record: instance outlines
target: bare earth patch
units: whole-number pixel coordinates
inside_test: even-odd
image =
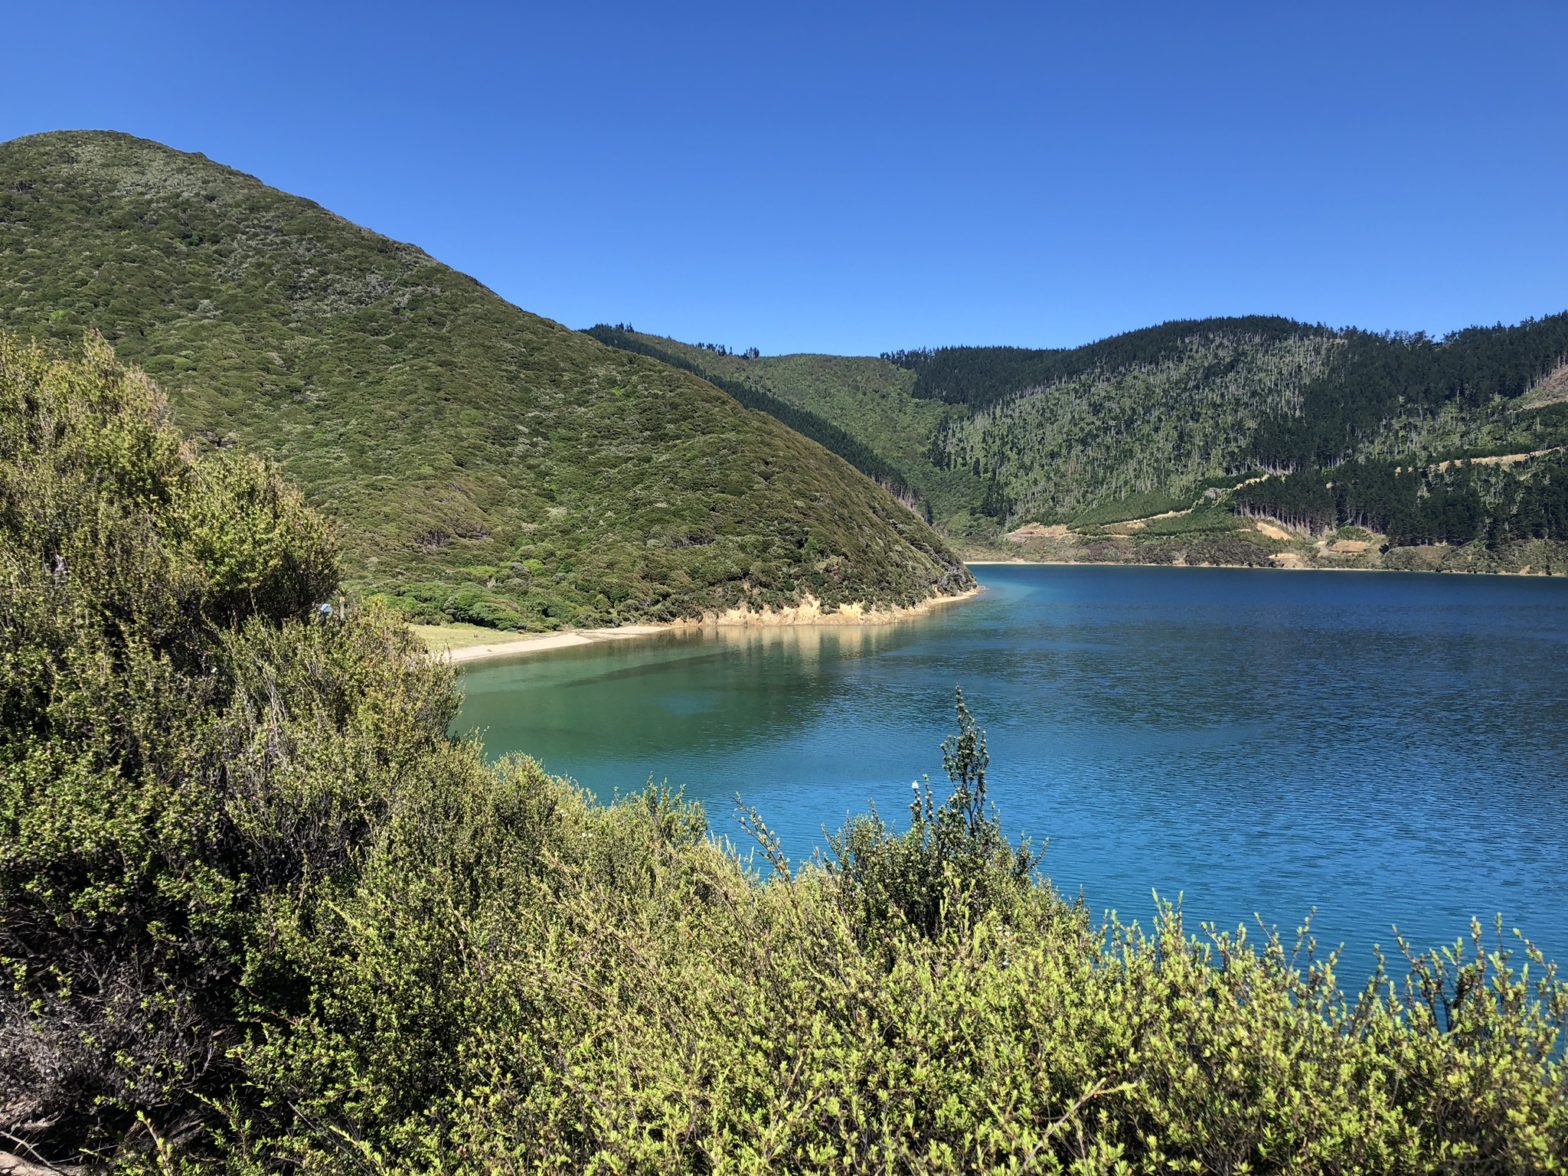
[[[1027,524],[1010,532],[1005,536],[1008,541],[1014,543],[1022,543],[1032,539],[1060,539],[1068,537],[1068,527],[1064,524],[1047,526],[1039,524]]]
[[[1431,468],[1441,472],[1445,472],[1464,461],[1472,465],[1496,465],[1505,466],[1517,464],[1536,457],[1544,456],[1557,452],[1560,447],[1555,447],[1535,451],[1513,454],[1475,457],[1442,462]]]
[[[882,624],[918,617],[944,605],[972,598],[982,590],[978,586],[961,593],[935,597],[912,606],[890,607],[877,607],[858,602],[847,603],[831,610],[824,610],[816,598],[808,595],[797,605],[780,609],[764,609],[736,608],[704,616],[701,623],[724,626],[828,625]]]
[[[1530,389],[1521,400],[1520,407],[1528,410],[1568,401],[1568,362],[1560,365]]]

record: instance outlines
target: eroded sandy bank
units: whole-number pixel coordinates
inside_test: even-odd
[[[778,609],[762,609],[738,608],[707,615],[700,621],[687,624],[726,626],[823,625],[857,625],[893,623],[926,615],[942,607],[972,598],[983,590],[978,585],[962,593],[934,597],[912,606],[869,606],[862,602],[850,602],[825,611],[818,599],[807,595],[799,605]]]

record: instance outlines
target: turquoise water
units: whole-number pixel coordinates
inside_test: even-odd
[[[849,815],[875,803],[884,816],[905,820],[914,778],[941,774],[940,742],[952,729],[952,689],[959,684],[991,742],[991,794],[1009,833],[1049,842],[1043,868],[1064,891],[1147,924],[1157,893],[1182,900],[1188,919],[1254,925],[1256,915],[1290,933],[1315,906],[1319,943],[1346,943],[1348,964],[1364,971],[1374,942],[1393,950],[1393,924],[1419,947],[1447,942],[1500,912],[1556,958],[1568,961],[1568,819],[1568,582],[1510,578],[1193,569],[977,567],[985,594],[924,619],[883,627],[729,630],[599,644],[470,669],[460,727],[481,730],[490,755],[523,750],[606,796],[665,779],[705,805],[716,833],[743,838],[733,816],[736,793],[759,808],[793,857],[807,857]]]

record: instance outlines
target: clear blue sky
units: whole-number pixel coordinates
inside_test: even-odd
[[[7,5],[0,138],[59,128],[115,128],[203,153],[432,253],[527,308],[578,327],[604,320],[735,347],[856,353],[944,343],[1072,344],[1175,317],[1272,312],[1333,324],[1434,331],[1568,310],[1568,5],[1559,0],[1320,3],[833,3],[716,4],[50,3]]]

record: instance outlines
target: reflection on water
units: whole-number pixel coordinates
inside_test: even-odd
[[[524,751],[606,795],[639,787],[651,778],[687,784],[694,795],[710,796],[701,784],[709,775],[680,770],[700,760],[723,771],[726,754],[810,729],[838,695],[835,686],[854,662],[921,639],[917,622],[883,626],[790,626],[679,631],[648,638],[580,646],[469,671],[461,725],[482,730],[489,755]],[[723,772],[732,797],[742,781],[732,770]],[[590,748],[595,771],[578,768]]]
[[[1358,964],[1372,942],[1392,944],[1391,923],[1422,944],[1448,940],[1498,910],[1560,957],[1568,957],[1568,920],[1560,880],[1568,860],[1568,676],[1568,584],[1533,580],[1180,569],[981,568],[987,594],[923,620],[888,626],[731,629],[600,644],[470,670],[461,726],[482,729],[489,754],[524,750],[606,796],[666,778],[706,804],[716,831],[733,834],[733,797],[756,804],[795,856],[809,855],[829,829],[874,802],[886,817],[903,816],[911,778],[940,771],[939,741],[952,729],[952,687],[960,683],[991,739],[993,796],[1010,831],[1050,842],[1044,866],[1060,887],[1128,917],[1148,917],[1152,891],[1184,897],[1189,916],[1234,924],[1256,913],[1291,929],[1316,905],[1320,940],[1348,942]]]

